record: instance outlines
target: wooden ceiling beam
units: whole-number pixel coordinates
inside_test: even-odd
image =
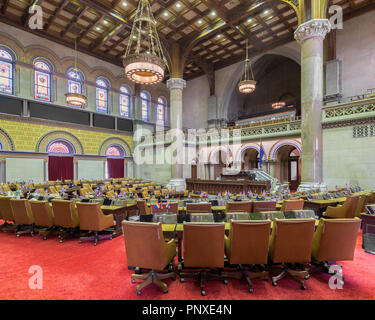
[[[64,8],[70,1],[68,0],[64,0],[58,7],[50,18],[48,22],[47,23],[44,28],[48,32],[49,29],[54,20],[60,13]]]

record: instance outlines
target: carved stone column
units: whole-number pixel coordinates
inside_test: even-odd
[[[170,90],[170,109],[171,113],[170,120],[170,124],[172,136],[176,138],[177,153],[177,158],[176,163],[171,163],[171,179],[168,185],[168,188],[174,189],[177,191],[181,191],[185,190],[186,186],[185,180],[183,178],[183,165],[182,163],[183,159],[179,159],[178,156],[183,154],[183,137],[182,115],[183,111],[182,104],[182,96],[183,90],[186,86],[186,81],[180,78],[172,78],[167,81],[167,86]]]
[[[302,146],[303,150],[301,158],[301,183],[298,190],[303,190],[317,188],[324,189],[324,185],[322,185],[322,127],[321,123],[323,99],[323,41],[326,35],[331,29],[330,22],[326,19],[314,19],[300,25],[296,30],[294,36],[297,41],[301,46],[301,101],[302,113],[301,134]]]

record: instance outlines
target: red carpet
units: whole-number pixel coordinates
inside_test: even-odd
[[[273,299],[277,300],[286,299],[298,300],[303,299],[375,299],[375,256],[364,252],[361,246],[361,236],[358,237],[357,248],[354,262],[343,262],[343,273],[345,277],[345,283],[342,290],[331,290],[328,286],[329,274],[314,274],[305,283],[308,290],[302,291],[297,284],[288,280],[281,280],[277,287],[273,287],[270,281],[254,280],[254,294],[248,293],[246,284],[237,280],[230,280],[227,286],[219,281],[212,281],[207,284],[206,291],[206,297],[201,297],[198,283],[190,282],[180,283],[179,278],[175,281],[167,280],[169,294],[164,294],[152,285],[144,289],[140,297],[136,296],[135,285],[130,282],[131,271],[127,269],[123,237],[100,242],[96,248],[90,242],[79,244],[77,239],[69,239],[60,245],[56,237],[52,237],[45,241],[38,236],[21,235],[18,239],[14,234],[0,232],[0,299],[161,299],[178,299],[182,300],[199,299]],[[43,269],[43,290],[30,290],[28,284],[31,276],[28,272],[30,265],[40,265]]]

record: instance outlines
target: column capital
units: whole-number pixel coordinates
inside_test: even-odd
[[[167,88],[172,89],[179,89],[184,90],[182,89],[186,88],[186,81],[184,79],[178,78],[172,78],[168,80],[167,81]]]
[[[331,25],[328,19],[312,19],[298,26],[294,33],[294,37],[296,41],[300,44],[301,44],[306,40],[314,37],[318,37],[322,39],[322,40],[325,38],[326,34],[330,32],[331,28]]]

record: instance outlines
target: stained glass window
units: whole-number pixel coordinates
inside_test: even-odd
[[[164,97],[159,97],[158,99],[157,112],[156,119],[157,123],[162,124],[164,124],[164,120],[165,120],[164,116],[166,104],[166,101]]]
[[[108,92],[109,86],[106,80],[100,78],[96,80],[96,107],[98,112],[102,112],[107,113],[108,111]]]
[[[141,101],[141,110],[142,120],[144,121],[148,121],[148,117],[150,101],[150,96],[147,92],[143,91],[140,93]]]
[[[72,153],[70,149],[70,148],[67,143],[60,141],[56,142],[55,142],[49,145],[47,152],[52,153],[68,153],[66,154]]]
[[[113,146],[111,146],[107,149],[106,154],[108,156],[122,156],[123,152],[121,151],[119,147]]]
[[[130,107],[131,103],[130,90],[125,86],[121,86],[120,89],[120,115],[125,117],[129,117],[130,115]]]
[[[68,92],[71,93],[75,93],[82,94],[82,86],[84,79],[82,73],[77,69],[73,69],[68,72]]]
[[[34,74],[35,92],[35,99],[43,100],[47,101],[51,101],[51,69],[48,65],[48,64],[42,61],[36,61],[34,64],[35,70]]]
[[[9,94],[13,94],[13,59],[10,53],[3,49],[0,49],[0,92],[4,92]]]

